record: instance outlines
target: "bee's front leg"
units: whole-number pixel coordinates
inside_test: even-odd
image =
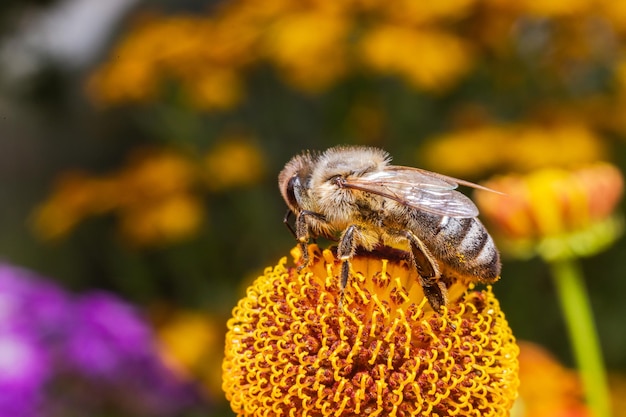
[[[311,238],[311,232],[310,219],[314,219],[317,221],[327,222],[325,218],[322,214],[306,210],[302,210],[297,214],[295,222],[295,235],[301,250],[303,259],[303,263],[297,267],[298,271],[299,271],[306,267],[309,263],[308,243]]]
[[[409,243],[412,261],[417,271],[424,294],[432,308],[436,311],[439,311],[441,307],[447,305],[447,289],[444,283],[440,281],[441,273],[437,261],[420,239],[409,231],[404,231],[404,234]]]

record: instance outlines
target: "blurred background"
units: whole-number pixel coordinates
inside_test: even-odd
[[[585,240],[593,248],[578,252],[615,398],[623,400],[626,389],[626,295],[625,241],[620,235],[622,171],[626,166],[626,4],[609,0],[453,0],[445,2],[382,1],[194,0],[5,0],[0,8],[0,259],[0,416],[102,416],[232,416],[221,390],[221,360],[226,319],[253,279],[288,253],[295,241],[282,223],[286,208],[277,189],[277,174],[288,159],[305,149],[323,150],[338,144],[372,145],[388,150],[398,165],[416,166],[476,182],[497,178],[517,178],[522,191],[507,188],[518,206],[504,202],[480,210],[496,213],[485,221],[503,246],[503,279],[493,286],[517,338],[544,352],[563,373],[576,366],[548,266],[539,253],[545,239],[578,238],[589,229],[603,229]],[[558,415],[585,415],[576,384],[564,394],[575,411]],[[573,174],[576,179],[551,182],[554,172]],[[532,394],[520,415],[532,415]],[[610,173],[592,171],[600,162]]]

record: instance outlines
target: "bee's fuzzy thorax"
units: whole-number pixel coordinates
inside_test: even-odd
[[[316,185],[327,179],[329,175],[342,175],[353,174],[357,175],[364,172],[379,170],[390,163],[391,159],[388,153],[378,148],[371,147],[339,146],[329,149],[320,155],[317,164],[320,168],[313,172],[312,181],[312,185]]]
[[[380,171],[389,163],[390,159],[386,152],[372,147],[358,147],[342,146],[329,149],[317,157],[315,167],[311,172],[309,187],[311,202],[314,210],[325,214],[328,220],[340,226],[354,218],[359,191],[343,189],[334,182],[332,178],[344,178],[357,177],[369,172]]]

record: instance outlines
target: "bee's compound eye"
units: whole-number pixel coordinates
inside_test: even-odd
[[[296,175],[289,179],[286,189],[286,196],[288,204],[292,207],[299,207],[298,200],[295,189],[301,187],[301,182],[299,177]]]
[[[329,178],[329,182],[339,187],[343,187],[345,180],[342,175],[335,175]]]

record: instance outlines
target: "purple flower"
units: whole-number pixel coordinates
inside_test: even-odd
[[[90,292],[77,299],[73,307],[74,312],[72,322],[73,330],[69,336],[67,343],[68,360],[82,373],[100,378],[115,378],[128,367],[148,356],[153,357],[155,353],[155,344],[152,333],[143,319],[135,309],[109,293],[101,292]]]
[[[74,367],[74,371],[95,381],[104,387],[116,392],[122,402],[127,403],[134,400],[136,406],[140,405],[143,413],[150,415],[169,415],[182,405],[189,405],[198,400],[198,396],[188,385],[181,382],[160,360],[154,335],[139,312],[129,304],[123,302],[112,294],[100,291],[95,291],[86,294],[77,299],[74,308],[72,332],[67,341],[67,363]]]
[[[199,403],[199,395],[195,387],[179,378],[162,363],[153,331],[137,309],[110,293],[95,291],[80,295],[69,294],[56,285],[26,270],[0,263],[0,417],[42,417],[65,415],[66,411],[79,409],[86,414],[95,414],[100,407],[118,412],[126,416],[162,416],[171,415],[185,408]]]
[[[35,334],[42,338],[60,337],[66,329],[58,326],[66,322],[68,312],[67,308],[70,302],[70,296],[53,283],[44,280],[27,270],[5,264],[0,264],[0,330],[24,331]]]
[[[33,340],[26,336],[15,333],[0,332],[0,416],[25,417],[38,415],[37,410],[40,406],[43,389],[49,374],[49,363],[45,351]]]
[[[50,283],[42,282],[31,273],[23,269],[0,263],[0,416],[31,416],[40,415],[37,411],[41,405],[44,389],[52,373],[51,356],[52,349],[46,346],[50,340],[61,338],[61,333],[57,324],[64,322],[67,303],[67,297],[62,291]]]

